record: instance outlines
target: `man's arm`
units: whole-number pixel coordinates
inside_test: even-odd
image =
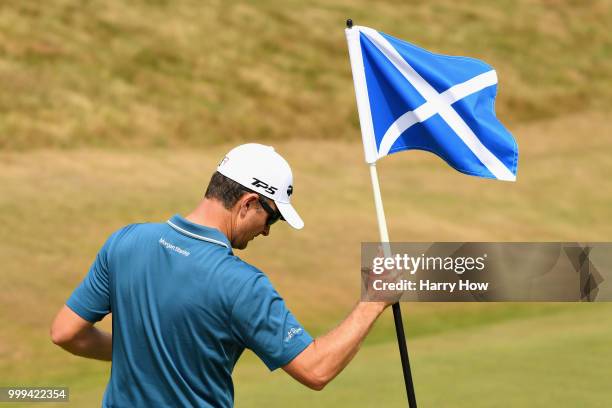
[[[98,330],[92,323],[82,318],[68,307],[64,305],[57,315],[51,327],[50,334],[52,342],[73,354],[84,357],[101,360],[111,361],[112,355],[112,334]]]
[[[328,333],[316,339],[305,349],[289,363],[282,368],[298,381],[312,389],[320,390],[346,367],[358,351],[363,340],[366,336],[375,321],[389,303],[382,302],[359,302],[346,319],[337,327]]]

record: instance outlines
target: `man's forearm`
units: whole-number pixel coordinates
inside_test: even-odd
[[[376,302],[359,302],[344,321],[334,329],[328,333],[315,339],[313,343],[292,362],[283,368],[290,374],[299,381],[315,389],[321,389],[344,369],[358,351],[362,342],[368,333],[375,321],[385,308],[385,304]]]
[[[112,334],[110,333],[104,332],[92,326],[78,334],[71,340],[65,343],[58,344],[63,348],[73,354],[84,357],[89,358],[108,361],[111,361],[112,357]]]
[[[325,335],[314,340],[314,348],[319,360],[318,364],[322,374],[330,380],[345,368],[359,350],[361,344],[375,321],[384,309],[384,305],[380,303],[368,302],[360,302],[340,325]]]

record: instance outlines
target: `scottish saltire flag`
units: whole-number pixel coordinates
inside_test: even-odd
[[[514,138],[496,118],[494,107],[497,85],[497,76],[495,70],[484,62],[471,58],[436,54],[367,27],[354,26],[346,31],[366,160],[370,164],[389,154],[404,150],[415,149],[429,151],[437,155],[458,171],[471,175],[512,181],[516,180],[518,148]]]

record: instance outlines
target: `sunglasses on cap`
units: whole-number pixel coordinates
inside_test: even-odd
[[[270,226],[275,223],[280,219],[285,220],[282,216],[282,215],[277,209],[276,211],[272,209],[270,205],[265,201],[265,199],[260,196],[259,196],[258,200],[260,204],[265,211],[268,215],[268,217],[266,221],[266,225]]]

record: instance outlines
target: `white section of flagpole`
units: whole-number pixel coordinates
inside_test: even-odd
[[[384,210],[382,200],[376,167],[376,163],[370,163],[369,165],[376,211],[379,229],[380,241],[383,243],[389,243],[389,238]],[[386,245],[383,244],[383,252],[386,258],[391,256],[390,248],[388,244]]]
[[[402,318],[400,304],[395,302],[392,307],[402,367],[408,399],[409,408],[417,408],[416,399],[412,377]],[[383,248],[383,253],[385,257],[392,257],[385,215],[382,200],[376,166],[376,162],[369,164],[371,178],[380,236],[380,240]]]

